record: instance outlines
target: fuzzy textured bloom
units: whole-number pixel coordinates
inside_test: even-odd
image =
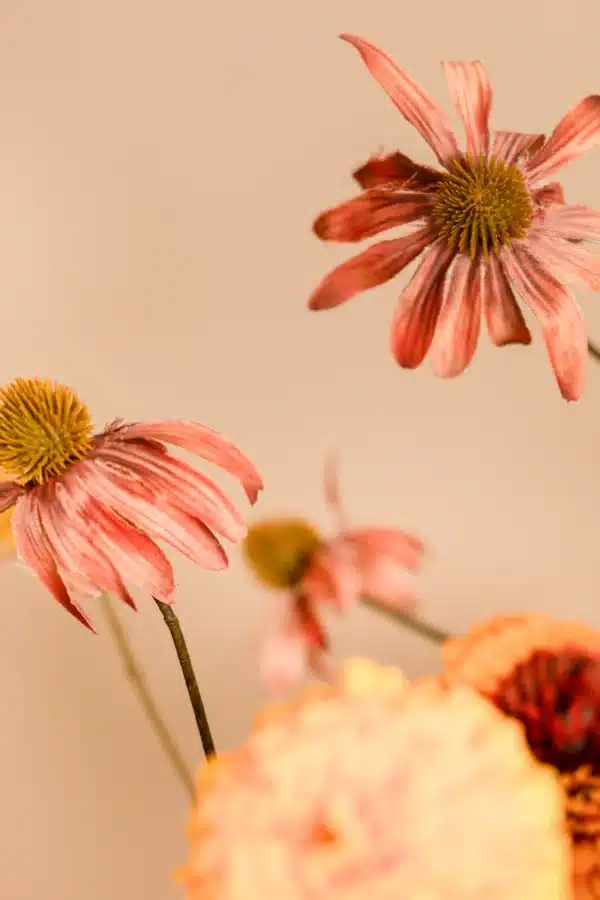
[[[399,366],[417,368],[430,350],[434,373],[445,378],[457,376],[468,366],[476,350],[483,312],[492,342],[498,346],[514,343],[529,344],[532,338],[515,298],[518,294],[537,317],[561,394],[568,400],[578,400],[584,389],[587,354],[587,337],[579,305],[560,278],[600,291],[600,259],[580,245],[581,241],[600,239],[600,213],[582,205],[567,205],[559,182],[541,183],[600,141],[600,95],[588,96],[566,114],[546,141],[543,135],[489,130],[492,90],[481,61],[443,63],[451,97],[466,130],[466,152],[461,151],[447,117],[435,101],[384,52],[358,36],[342,35],[360,54],[370,72],[408,122],[416,128],[435,153],[442,170],[418,164],[399,152],[372,159],[353,174],[364,193],[319,215],[313,229],[325,241],[358,242],[394,227],[414,223],[408,235],[377,243],[327,274],[308,303],[313,310],[329,309],[392,279],[424,251],[428,250],[401,295],[391,330],[391,348]]]
[[[0,484],[0,511],[12,510],[12,525],[17,553],[64,608],[89,628],[93,627],[72,595],[97,597],[103,592],[111,592],[135,608],[126,584],[134,584],[166,603],[174,599],[174,578],[171,563],[155,541],[163,541],[206,569],[224,569],[229,562],[218,537],[239,542],[247,531],[239,513],[223,491],[212,481],[169,453],[164,444],[172,444],[215,464],[239,480],[252,504],[263,486],[256,468],[235,446],[210,429],[193,422],[177,420],[127,424],[116,421],[95,436],[88,411],[71,389],[48,380],[19,378],[0,391],[0,465],[13,480]]]
[[[356,659],[345,666],[336,684],[310,689],[291,704],[280,704],[262,715],[245,746],[206,765],[198,775],[196,803],[187,829],[191,846],[188,864],[179,875],[188,900],[390,900],[567,900],[570,896],[568,853],[558,783],[550,770],[533,760],[519,728],[471,690],[460,687],[447,689],[434,679],[411,686],[398,671]]]
[[[443,648],[446,681],[451,684],[462,683],[479,691],[507,715],[521,722],[533,753],[541,762],[552,765],[560,775],[573,849],[573,878],[577,900],[600,899],[600,632],[581,623],[556,620],[544,614],[496,618],[475,628],[466,637],[449,640]]]
[[[327,466],[324,492],[338,524],[338,532],[332,539],[324,539],[303,519],[275,519],[262,521],[250,526],[244,543],[245,559],[262,585],[285,592],[286,604],[282,621],[277,629],[265,642],[261,658],[263,678],[275,690],[284,690],[292,685],[308,667],[323,677],[330,675],[327,657],[329,642],[321,617],[321,610],[345,612],[365,597],[386,605],[404,610],[412,609],[416,602],[405,573],[418,570],[423,552],[423,544],[417,537],[397,529],[372,527],[357,528],[349,527],[342,512],[335,466]]]

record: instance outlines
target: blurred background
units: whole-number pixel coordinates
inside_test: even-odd
[[[317,212],[353,194],[350,171],[381,147],[431,163],[431,153],[370,78],[355,51],[335,38],[341,30],[361,34],[385,49],[450,109],[439,60],[482,58],[495,87],[493,123],[500,128],[547,133],[574,102],[600,89],[596,12],[583,0],[563,4],[424,0],[413,6],[390,0],[207,2],[143,0],[24,0],[2,4],[0,49],[0,293],[4,318],[0,378],[46,375],[74,386],[90,405],[98,426],[113,418],[192,417],[225,433],[256,461],[267,486],[253,516],[300,511],[327,528],[321,485],[323,458],[333,447],[341,451],[345,504],[357,522],[402,526],[423,536],[430,553],[417,586],[424,616],[454,632],[495,611],[543,609],[598,625],[600,366],[592,361],[584,400],[568,406],[559,396],[537,330],[533,347],[493,349],[484,334],[474,364],[455,382],[437,381],[426,364],[414,373],[397,369],[388,350],[388,331],[400,280],[329,313],[309,314],[305,301],[319,278],[352,251],[320,244],[309,229]],[[87,604],[100,634],[89,634],[61,610],[27,571],[5,564],[0,637],[0,799],[0,896],[5,900],[171,900],[179,895],[169,875],[186,857],[184,826],[188,803],[130,690],[99,609]],[[219,749],[240,741],[264,696],[257,676],[256,647],[274,601],[250,580],[234,550],[229,573],[205,574],[177,559],[178,605]],[[167,631],[150,598],[140,597],[140,614],[121,614],[190,766],[200,761],[199,743]],[[361,608],[334,628],[336,655],[368,654],[419,675],[437,667],[437,650]],[[571,201],[600,207],[600,149],[569,167],[562,178]],[[579,292],[592,337],[600,338],[599,298]]]

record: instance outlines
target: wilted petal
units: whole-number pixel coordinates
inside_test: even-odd
[[[552,182],[532,191],[532,198],[535,204],[544,207],[554,204],[565,204],[565,199],[564,190],[562,186],[559,182]]]
[[[23,486],[16,482],[11,481],[8,481],[0,483],[0,514],[14,506],[19,498],[27,491]]]
[[[82,624],[92,631],[95,630],[80,606],[72,600],[60,575],[45,532],[44,514],[35,491],[31,491],[21,497],[16,505],[13,516],[13,528],[18,555],[35,574],[55,599]]]
[[[389,185],[396,187],[410,188],[419,191],[429,191],[435,188],[439,184],[442,174],[434,169],[415,162],[400,152],[396,152],[383,156],[373,156],[363,165],[353,172],[353,177],[364,190]]]
[[[378,286],[390,280],[398,274],[432,242],[434,236],[428,226],[405,236],[376,244],[337,267],[322,280],[309,299],[309,308],[314,311],[329,309],[341,305],[360,293]]]
[[[344,544],[332,541],[321,550],[316,552],[310,565],[300,585],[300,590],[314,604],[322,603],[334,606],[343,611],[358,601],[361,579],[354,560],[354,556]]]
[[[379,188],[371,190],[326,211],[319,216],[313,226],[314,233],[323,240],[337,242],[357,242],[380,233],[385,230],[413,222],[423,217],[432,210],[433,202],[431,195],[414,191],[396,191]]]
[[[263,488],[263,482],[253,463],[232,443],[228,441],[215,431],[195,422],[182,420],[161,420],[123,425],[114,434],[122,439],[129,440],[143,439],[162,442],[174,445],[199,456],[224,470],[240,481],[251,503],[255,502],[259,493]]]
[[[538,181],[548,177],[559,169],[577,158],[600,141],[600,95],[592,95],[585,98],[568,112],[558,124],[544,145],[526,164],[526,171],[531,181]]]
[[[355,47],[372,75],[385,91],[407,121],[415,127],[430,146],[442,164],[447,165],[460,155],[455,135],[447,118],[439,105],[403,70],[383,51],[360,37],[343,33],[340,37]]]
[[[483,297],[483,308],[489,335],[492,342],[498,347],[510,344],[520,344],[527,345],[531,343],[531,335],[502,266],[497,257],[493,254],[481,264],[484,270],[482,283]]]
[[[531,154],[537,152],[544,142],[545,136],[540,134],[528,134],[519,132],[507,131],[494,131],[491,153],[497,160],[504,162],[507,166],[515,163],[521,159],[525,154]]]
[[[400,298],[398,308],[392,324],[391,337],[391,349],[399,365],[406,368],[415,368],[422,362],[431,344],[443,298],[444,279],[453,257],[453,252],[445,242],[436,242],[424,257]]]
[[[461,253],[457,257],[446,281],[445,294],[436,326],[430,356],[433,369],[437,376],[447,378],[454,377],[462,373],[471,361],[475,352],[479,336],[481,320],[481,275],[479,259],[473,259]]]
[[[515,241],[512,248],[501,250],[501,259],[509,277],[523,299],[532,309],[541,325],[549,356],[561,394],[567,400],[578,400],[584,390],[587,358],[587,335],[579,306],[567,288],[547,271],[521,241]]]
[[[600,212],[583,205],[565,204],[561,205],[553,205],[544,211],[544,215],[540,223],[544,230],[550,232],[558,237],[568,240],[585,240],[596,241],[600,240]]]
[[[547,234],[545,228],[532,228],[528,234],[526,243],[541,265],[549,269],[566,280],[577,282],[595,291],[600,290],[600,257],[581,246],[575,245],[552,234]]]
[[[405,569],[416,570],[420,564],[424,551],[424,544],[418,537],[396,529],[372,527],[368,528],[355,528],[344,531],[342,537],[344,541],[351,544],[359,553],[363,551],[373,554],[378,554],[391,558]]]
[[[364,557],[361,567],[362,577],[362,595],[392,608],[408,611],[416,608],[416,600],[413,589],[407,584],[406,569],[392,558],[374,553]]]
[[[487,154],[489,147],[489,120],[492,102],[492,90],[483,65],[479,60],[470,62],[444,62],[443,65],[452,100],[464,124],[467,140],[467,152],[472,155]]]

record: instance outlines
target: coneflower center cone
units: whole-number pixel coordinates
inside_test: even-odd
[[[22,483],[42,484],[54,477],[62,475],[72,463],[84,457],[90,451],[93,427],[89,411],[70,388],[45,379],[30,378],[17,378],[4,388],[0,389],[0,467]]]
[[[476,158],[465,157],[450,164],[448,173],[443,176],[437,190],[437,196],[433,211],[433,217],[438,226],[440,235],[455,251],[468,254],[473,258],[479,254],[487,258],[490,252],[497,254],[504,245],[510,245],[511,240],[524,237],[532,221],[533,209],[528,189],[521,171],[514,165],[505,165],[502,161],[480,155]]]
[[[323,544],[320,536],[308,523],[300,519],[278,519],[258,523],[249,526],[243,547],[246,561],[258,580],[268,587],[278,589],[292,588],[299,583],[304,575],[314,553]]]

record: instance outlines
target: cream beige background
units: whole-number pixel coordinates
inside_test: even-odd
[[[335,38],[339,31],[355,31],[385,48],[449,109],[440,59],[482,58],[495,89],[494,122],[500,128],[547,131],[580,97],[600,90],[597,10],[588,2],[423,0],[415,5],[391,0],[230,0],[226,3],[180,0],[67,0],[5,2],[0,21],[0,285],[3,315],[0,381],[23,375],[50,376],[75,386],[88,401],[99,425],[112,418],[194,417],[236,440],[261,468],[267,485],[255,515],[300,510],[326,525],[320,487],[323,457],[333,446],[342,450],[345,493],[351,513],[364,522],[396,524],[420,532],[431,551],[418,587],[424,614],[454,631],[495,610],[542,608],[599,624],[600,551],[600,367],[591,361],[587,393],[577,405],[560,400],[537,331],[534,347],[493,349],[484,337],[474,364],[458,381],[441,382],[425,366],[413,373],[397,369],[388,351],[388,329],[400,280],[331,313],[310,314],[304,304],[316,281],[349,251],[321,244],[311,235],[310,222],[321,209],[353,194],[349,171],[381,146],[431,162],[428,150],[370,78],[355,52]],[[166,900],[179,896],[168,875],[185,857],[186,797],[158,748],[125,678],[98,609],[96,637],[70,619],[25,570],[3,567],[0,642],[0,898],[6,900]],[[239,741],[263,696],[256,673],[255,647],[271,602],[248,578],[234,552],[229,573],[207,575],[178,559],[179,607],[220,749]],[[190,765],[200,759],[199,745],[166,630],[150,600],[141,597],[140,613],[122,612]],[[436,666],[436,651],[360,609],[334,631],[338,654],[367,653],[420,674]],[[569,199],[600,207],[600,148],[564,171]],[[579,293],[591,332],[600,340],[600,298]]]

